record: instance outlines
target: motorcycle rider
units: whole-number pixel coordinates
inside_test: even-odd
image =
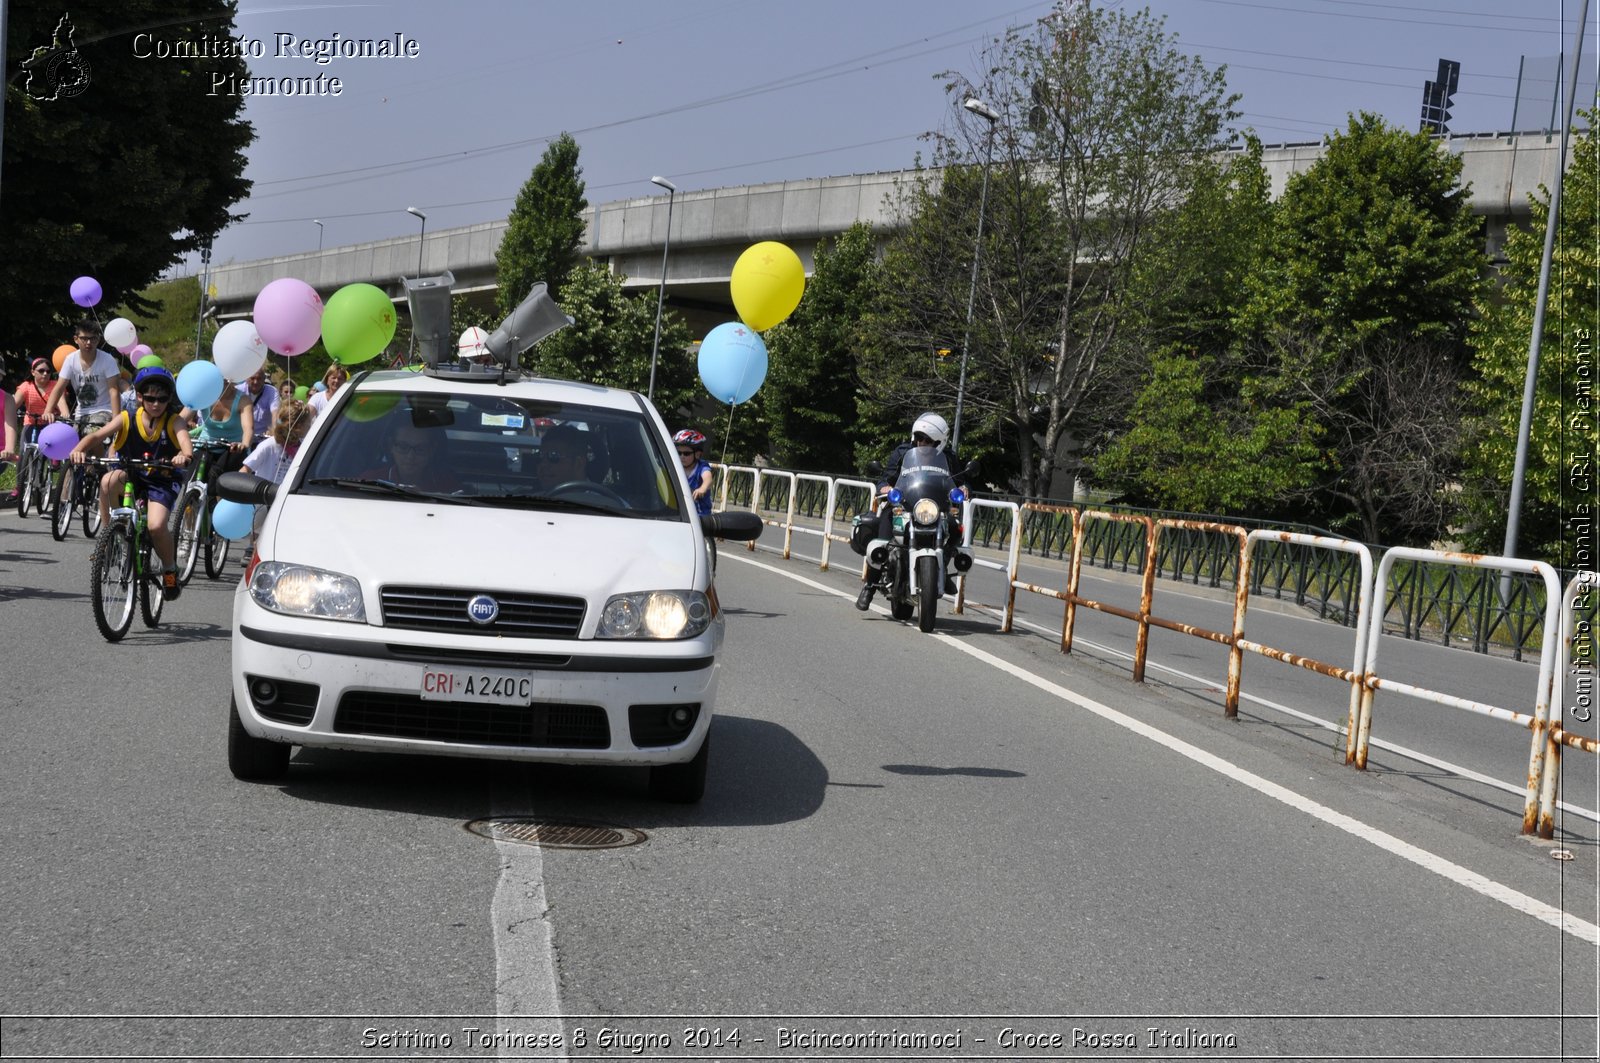
[[[878,481],[876,496],[878,503],[878,539],[890,539],[893,535],[893,507],[888,504],[885,496],[898,480],[905,457],[916,447],[933,448],[937,457],[952,474],[953,480],[964,489],[967,485],[966,468],[959,468],[955,453],[946,449],[948,426],[944,418],[937,413],[924,412],[914,420],[910,440],[900,443],[889,455]],[[857,609],[864,611],[868,609],[879,583],[881,570],[871,565],[869,560],[863,580],[864,584],[855,603]],[[949,574],[950,553],[955,543],[944,543],[945,579],[944,593],[950,594],[956,591],[954,579]]]

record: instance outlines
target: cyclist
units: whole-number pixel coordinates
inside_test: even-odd
[[[348,380],[348,372],[342,364],[336,362],[329,365],[325,372],[318,388],[309,397],[308,405],[316,413],[320,414],[342,384]]]
[[[712,484],[712,468],[703,458],[706,437],[698,431],[686,428],[678,432],[673,439],[687,479],[697,515],[705,516],[711,514],[712,506],[710,495]]]
[[[42,357],[33,359],[30,368],[30,378],[19,385],[13,397],[22,419],[23,442],[35,442],[38,434],[45,422],[44,415],[47,407],[50,384],[51,365],[48,359]]]
[[[18,435],[17,406],[12,396],[0,389],[0,422],[4,423],[0,430],[0,462],[16,460],[21,445]]]
[[[196,426],[195,441],[199,443],[226,444],[228,452],[223,460],[212,465],[211,477],[239,469],[248,450],[248,444],[255,430],[253,406],[244,392],[233,381],[227,381],[217,400],[203,412],[184,407],[182,412],[187,424]]]
[[[114,354],[96,346],[101,336],[99,325],[91,319],[85,319],[76,327],[74,339],[78,349],[64,359],[59,376],[52,386],[46,400],[45,423],[59,419],[76,419],[79,434],[90,433],[111,421],[121,410],[118,382],[120,371]],[[70,385],[76,400],[76,409],[69,418],[65,392]],[[94,456],[103,453],[97,449]]]
[[[152,366],[139,371],[133,380],[140,408],[121,412],[114,420],[78,441],[69,459],[81,465],[90,451],[109,441],[122,458],[164,460],[182,468],[193,459],[193,448],[183,419],[172,410],[176,388],[174,379],[166,369]],[[168,600],[176,599],[182,590],[175,568],[175,543],[167,521],[180,485],[175,473],[131,467],[109,470],[101,480],[100,511],[102,526],[107,526],[111,499],[120,496],[124,481],[130,475],[147,504],[147,520],[152,544],[162,567],[163,596]]]

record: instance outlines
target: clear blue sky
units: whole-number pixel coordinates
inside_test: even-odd
[[[504,218],[549,138],[565,130],[577,137],[591,204],[657,193],[649,177],[662,174],[686,190],[902,168],[912,163],[923,133],[947,123],[952,105],[936,75],[952,68],[972,73],[985,40],[1046,13],[1051,5],[1000,0],[561,0],[381,0],[358,4],[293,5],[243,0],[236,30],[269,53],[250,62],[253,76],[340,77],[341,95],[250,99],[247,113],[258,129],[247,174],[256,182],[246,220],[218,237],[217,261],[315,250],[320,232],[325,247],[414,234],[420,228],[408,205],[426,212],[429,231]],[[1378,112],[1397,125],[1415,128],[1422,90],[1441,57],[1462,63],[1452,133],[1508,130],[1521,55],[1552,57],[1570,46],[1580,0],[1150,0],[1185,49],[1227,69],[1230,89],[1243,94],[1241,126],[1253,126],[1267,143],[1316,142],[1360,108]],[[415,59],[341,58],[326,64],[272,56],[280,32],[303,38],[405,38],[415,42]],[[1592,100],[1600,0],[1591,0],[1583,63]]]

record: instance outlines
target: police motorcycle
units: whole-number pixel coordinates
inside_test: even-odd
[[[879,587],[887,598],[892,618],[905,622],[915,611],[921,632],[931,632],[935,626],[937,603],[943,594],[946,575],[944,544],[948,541],[959,543],[961,535],[960,512],[966,495],[955,483],[944,456],[933,447],[916,447],[906,453],[899,476],[883,504],[893,507],[893,536],[889,539],[874,538],[880,518],[866,513],[857,517],[851,541],[879,573]],[[961,544],[952,551],[952,565],[963,574],[972,568],[973,550]]]

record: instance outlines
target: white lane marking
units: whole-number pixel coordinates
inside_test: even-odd
[[[495,841],[501,868],[490,910],[496,963],[495,999],[497,1027],[482,1034],[493,1038],[499,1059],[528,1058],[530,1045],[560,1045],[555,1048],[540,1047],[540,1058],[566,1060],[565,1039],[554,1041],[563,1028],[548,903],[542,871],[542,855],[539,846]],[[497,785],[491,804],[495,815],[523,814],[522,805],[506,801]]]
[[[1591,944],[1600,944],[1600,926],[1572,915],[1556,907],[1479,874],[1259,776],[1209,752],[952,637],[935,631],[931,637],[1061,700],[1067,701],[1260,793],[1431,872]],[[848,593],[749,558],[735,558],[741,562],[842,598],[851,599]]]

